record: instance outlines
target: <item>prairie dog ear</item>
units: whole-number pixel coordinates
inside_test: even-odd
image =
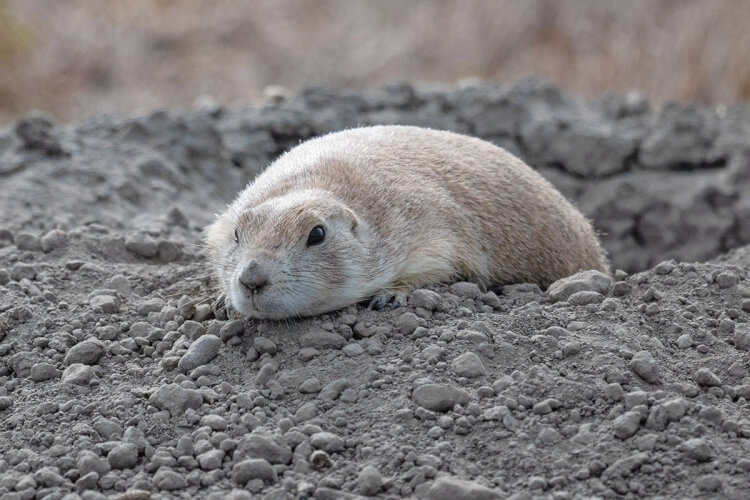
[[[344,212],[351,222],[351,230],[355,230],[356,228],[359,224],[359,220],[355,213],[350,209],[348,207],[344,207]]]

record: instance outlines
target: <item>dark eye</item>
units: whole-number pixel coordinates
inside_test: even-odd
[[[325,238],[325,231],[323,226],[315,226],[309,234],[307,241],[307,246],[312,246],[317,245],[323,242]]]
[[[239,243],[239,233],[237,228],[235,228],[234,233],[234,238],[236,243]]]

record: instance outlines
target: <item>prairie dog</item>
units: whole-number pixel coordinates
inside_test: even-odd
[[[371,306],[404,305],[407,293],[414,288],[460,278],[485,283],[533,282],[543,286],[581,270],[595,269],[608,273],[607,259],[589,222],[546,180],[513,155],[486,141],[450,132],[406,126],[374,126],[335,132],[300,144],[276,160],[240,193],[207,230],[206,238],[214,273],[227,304],[244,316],[275,319],[321,314],[371,298]]]

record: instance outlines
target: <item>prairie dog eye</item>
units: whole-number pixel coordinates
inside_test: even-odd
[[[313,228],[309,234],[306,244],[308,247],[311,246],[317,245],[323,242],[325,238],[325,231],[323,226],[318,225]]]
[[[235,243],[239,243],[239,233],[237,228],[235,228],[234,233],[234,237]]]

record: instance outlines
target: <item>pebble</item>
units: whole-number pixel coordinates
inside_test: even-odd
[[[337,435],[329,432],[318,432],[310,436],[310,443],[314,448],[323,450],[329,453],[344,451],[344,439]]]
[[[138,456],[138,447],[132,443],[122,443],[111,449],[107,456],[107,461],[112,469],[128,469],[132,468],[137,464]]]
[[[261,458],[266,460],[272,464],[290,464],[292,457],[292,450],[285,444],[267,434],[254,433],[240,440],[238,445],[238,449],[246,452],[249,457],[254,458]]]
[[[321,391],[319,395],[320,399],[327,401],[333,401],[339,398],[344,391],[351,386],[350,380],[346,378],[340,378],[328,383]]]
[[[187,483],[184,477],[180,474],[168,468],[163,466],[156,473],[153,477],[153,485],[160,490],[170,491],[187,488]]]
[[[709,387],[717,387],[721,385],[721,381],[720,378],[707,368],[700,368],[697,372],[695,378],[696,383],[700,386]]]
[[[682,444],[682,449],[686,456],[699,462],[704,462],[708,461],[714,456],[709,445],[704,439],[698,438],[693,438],[686,441]]]
[[[200,337],[191,344],[187,351],[180,359],[178,363],[178,369],[184,373],[189,372],[198,367],[206,364],[215,358],[222,344],[221,339],[215,335],[207,334]]]
[[[734,345],[736,349],[744,351],[750,351],[750,327],[746,324],[739,324],[735,326],[734,335]]]
[[[320,329],[315,329],[299,337],[299,343],[301,348],[310,348],[320,350],[325,350],[329,349],[338,350],[345,346],[347,343],[346,339],[342,336],[336,333]]]
[[[107,314],[116,314],[119,310],[119,300],[115,296],[109,295],[98,295],[91,298],[89,303],[92,309],[99,310]]]
[[[144,316],[148,316],[149,313],[154,312],[160,312],[167,303],[162,299],[157,297],[153,297],[155,298],[148,299],[141,302],[136,306],[136,311],[139,315]]]
[[[245,329],[245,320],[231,320],[222,325],[219,331],[219,336],[221,340],[226,341],[243,333]]]
[[[476,283],[466,282],[459,282],[451,285],[450,290],[451,293],[460,297],[472,299],[476,300],[481,299],[482,293],[479,287]]]
[[[469,394],[462,390],[453,387],[440,384],[425,384],[414,389],[412,396],[414,403],[429,410],[441,412],[451,411],[456,404],[465,405],[470,399]]]
[[[474,352],[466,352],[456,357],[451,364],[453,371],[460,376],[470,378],[474,378],[486,375],[487,371],[480,358]]]
[[[0,411],[4,411],[11,407],[13,403],[13,399],[7,396],[0,396]]]
[[[91,367],[87,365],[76,363],[69,366],[63,371],[61,379],[63,383],[66,383],[76,385],[89,385],[92,380],[97,379],[97,377]]]
[[[111,468],[108,462],[95,453],[89,450],[84,450],[79,453],[77,460],[76,465],[81,475],[90,474],[88,473],[95,472],[98,476],[102,476],[111,470]]]
[[[61,377],[61,372],[56,369],[55,365],[49,363],[41,362],[42,363],[37,363],[32,366],[29,378],[33,381],[38,382],[44,381]]]
[[[130,234],[125,240],[125,248],[129,251],[139,256],[147,258],[152,258],[156,256],[159,250],[157,241],[149,235],[144,233]]]
[[[499,492],[488,488],[474,482],[461,479],[451,476],[443,476],[434,481],[428,492],[428,500],[458,500],[462,499],[483,500],[495,500],[505,497]]]
[[[244,485],[249,481],[256,479],[260,479],[267,483],[275,483],[277,480],[277,475],[271,464],[265,459],[260,458],[256,459],[247,459],[235,464],[232,469],[232,480],[240,485]]]
[[[356,357],[362,355],[364,351],[363,347],[358,343],[354,342],[348,344],[342,348],[342,352],[350,357]]]
[[[641,414],[634,411],[629,411],[616,418],[613,425],[615,436],[624,440],[634,435],[640,429]]]
[[[317,377],[310,377],[304,381],[300,384],[299,391],[305,394],[317,393],[321,391],[322,385],[320,381]]]
[[[79,364],[92,365],[96,364],[105,352],[103,344],[99,341],[95,339],[89,339],[78,343],[67,351],[64,360],[65,365]]]
[[[591,304],[597,304],[603,302],[605,298],[603,294],[593,291],[584,290],[572,294],[567,301],[572,305],[579,306]]]
[[[200,323],[196,321],[190,320],[186,320],[178,329],[178,331],[192,340],[195,340],[200,337],[206,334],[206,328]]]
[[[419,319],[415,314],[411,312],[407,312],[402,314],[395,320],[394,325],[402,334],[407,336],[412,334],[416,329],[419,325]]]
[[[221,468],[225,453],[222,449],[213,449],[200,454],[196,457],[200,466],[202,470],[209,471]]]
[[[411,306],[418,308],[423,308],[430,311],[436,310],[440,304],[441,298],[439,294],[433,291],[424,289],[420,289],[413,292],[410,297],[409,301]]]
[[[275,355],[278,349],[276,344],[268,338],[262,337],[257,337],[253,340],[253,344],[258,353],[262,354],[267,353],[271,355]]]
[[[716,281],[720,288],[723,289],[729,288],[738,285],[738,277],[734,273],[726,272],[722,272],[717,276]]]
[[[676,341],[678,348],[682,349],[686,349],[691,347],[693,344],[693,340],[691,336],[691,335],[686,333],[679,336]]]
[[[56,249],[63,247],[67,242],[67,233],[61,230],[57,229],[53,229],[47,233],[42,237],[40,242],[42,250],[46,253],[48,253]]]
[[[12,266],[10,273],[12,279],[16,281],[20,281],[23,279],[27,279],[33,281],[36,277],[36,268],[32,265],[24,263],[17,263]]]
[[[720,490],[722,488],[722,484],[721,477],[716,474],[707,474],[700,477],[696,480],[696,486],[700,491],[707,492],[712,492]]]
[[[606,294],[613,282],[612,278],[601,272],[594,270],[587,270],[559,280],[553,283],[548,287],[547,292],[552,300],[556,302],[567,301],[573,294],[583,291],[589,291],[596,292],[600,294]]]
[[[184,388],[176,383],[161,385],[149,398],[149,402],[161,410],[167,410],[172,417],[177,417],[185,413],[188,408],[195,410],[199,409],[204,399],[197,390]]]
[[[377,468],[371,465],[367,465],[359,472],[357,479],[358,492],[365,496],[373,496],[379,493],[383,484],[383,478]]]
[[[657,383],[659,380],[659,368],[657,362],[648,351],[640,351],[634,355],[630,363],[630,367],[636,374],[649,383]]]
[[[4,268],[0,268],[0,286],[3,286],[10,282],[11,276],[10,272],[6,269]]]
[[[22,232],[15,235],[15,244],[17,249],[23,251],[42,251],[42,246],[39,237],[30,233]]]

